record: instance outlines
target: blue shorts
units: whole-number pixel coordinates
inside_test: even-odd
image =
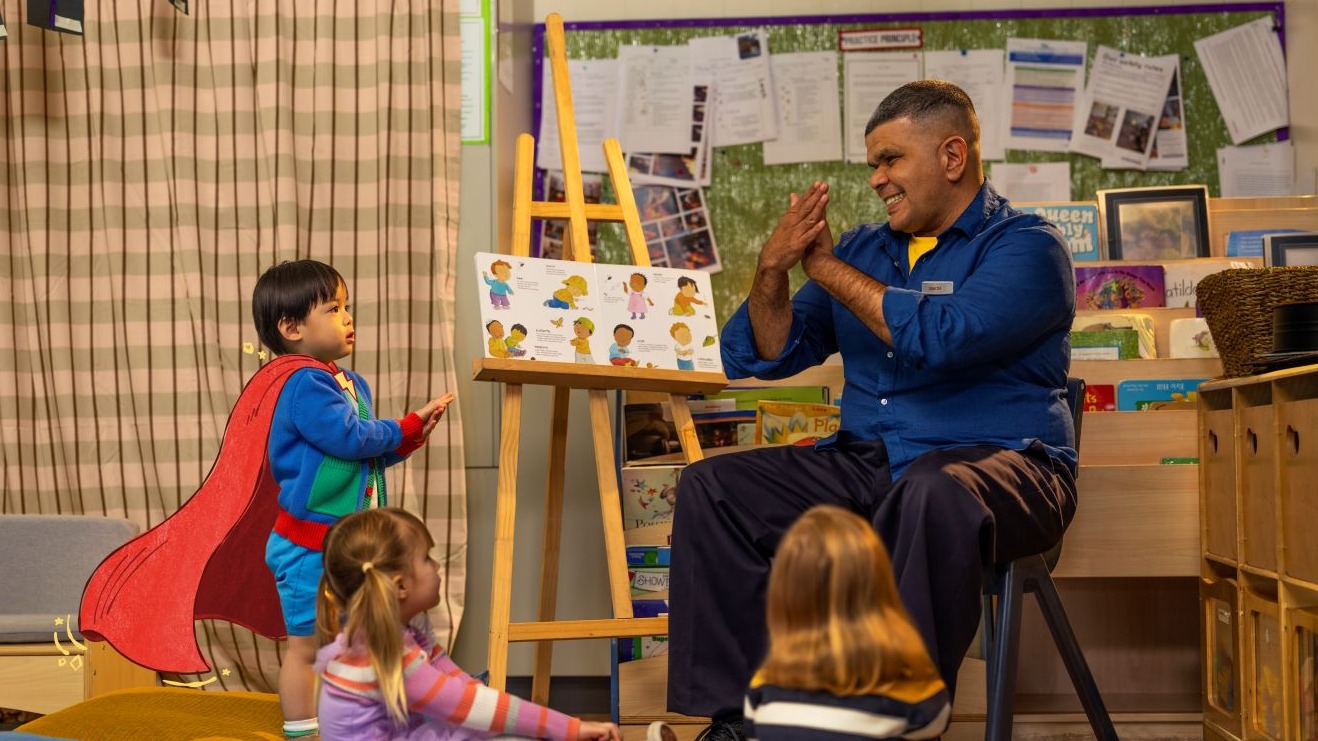
[[[290,636],[310,636],[315,634],[316,604],[323,567],[322,554],[293,543],[277,533],[272,533],[268,539],[265,557],[266,563],[274,575],[287,631]]]

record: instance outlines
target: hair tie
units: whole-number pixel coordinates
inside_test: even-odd
[[[367,561],[362,564],[361,569],[363,573],[367,573],[369,571],[374,568],[373,562]]]

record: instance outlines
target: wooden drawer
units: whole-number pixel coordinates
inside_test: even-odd
[[[1204,548],[1207,552],[1235,562],[1238,558],[1237,531],[1236,469],[1234,435],[1234,414],[1230,408],[1202,412],[1199,455],[1203,493]]]
[[[1240,559],[1246,564],[1275,573],[1278,567],[1277,561],[1276,430],[1273,405],[1269,404],[1242,407],[1239,420],[1240,434],[1237,440],[1240,449],[1237,458],[1242,469],[1241,476],[1240,514],[1242,538]]]
[[[1318,477],[1314,473],[1318,468],[1318,398],[1279,403],[1278,408],[1280,479],[1281,513],[1280,519],[1284,571],[1288,574],[1311,583],[1318,583],[1318,538],[1314,534],[1314,525],[1318,520]]]

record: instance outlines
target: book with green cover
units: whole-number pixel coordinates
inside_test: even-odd
[[[1106,360],[1133,359],[1139,357],[1139,335],[1133,328],[1088,331],[1071,331],[1072,360]]]

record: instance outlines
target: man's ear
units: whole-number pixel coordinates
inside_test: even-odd
[[[954,135],[944,140],[939,148],[940,159],[949,182],[959,182],[965,174],[968,161],[968,144],[964,138]]]
[[[286,317],[280,319],[277,326],[282,337],[287,341],[293,342],[300,341],[301,337],[301,333],[302,323],[291,318]]]

